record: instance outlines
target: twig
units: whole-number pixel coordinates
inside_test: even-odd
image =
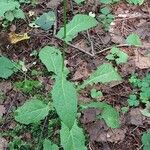
[[[76,49],[80,50],[80,51],[85,53],[92,57],[94,57],[94,55],[81,48],[77,47],[74,45],[70,43],[68,43],[66,44]]]
[[[111,49],[112,48],[115,46],[111,46],[109,47],[104,49],[98,52],[95,53],[98,54],[99,54]],[[116,45],[116,47],[125,47],[130,45],[127,44],[119,44],[121,45]]]
[[[68,42],[66,43],[69,47],[70,46],[82,52],[87,54],[88,55],[92,57],[94,57],[94,55],[79,47],[77,47],[74,45]],[[53,37],[59,40],[63,41],[64,40],[59,38],[55,36]]]
[[[114,46],[110,46],[110,47],[104,49],[98,52],[95,53],[98,54],[99,54],[111,49],[111,48],[115,47]],[[121,44],[119,45],[115,45],[116,48],[117,47],[130,47],[132,45],[125,44]],[[150,48],[150,47],[142,46],[138,46],[138,48],[146,48],[146,49]]]

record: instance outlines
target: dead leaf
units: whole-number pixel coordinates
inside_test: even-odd
[[[136,49],[135,52],[135,64],[138,68],[142,69],[146,69],[150,68],[150,57],[141,55]]]
[[[126,129],[112,129],[114,130],[109,130],[107,133],[107,141],[114,143],[116,143],[120,141],[123,141],[125,138]]]
[[[77,80],[84,79],[89,76],[89,72],[87,68],[87,63],[85,62],[83,62],[77,69],[74,75],[73,76],[72,80],[75,81]]]
[[[50,8],[55,9],[61,4],[62,0],[52,0],[46,4],[47,8]]]
[[[6,113],[6,109],[5,109],[4,105],[0,105],[0,118]]]
[[[8,146],[8,142],[6,141],[7,140],[2,137],[0,137],[0,150],[6,150]]]
[[[81,122],[84,124],[90,123],[96,120],[96,117],[99,113],[100,115],[100,110],[92,108],[88,108],[90,109],[87,109],[82,112],[83,114],[83,116],[81,118]]]
[[[140,126],[138,125],[143,125],[143,117],[141,113],[139,108],[134,108],[136,109],[131,109],[131,111],[129,113],[128,123],[133,125]]]
[[[12,89],[12,85],[11,82],[3,81],[0,83],[0,92],[5,94]]]
[[[96,121],[96,122],[89,124],[85,126],[86,129],[89,134],[90,137],[90,141],[102,142],[106,142],[107,140],[107,132],[108,128],[104,122],[105,121],[99,120]]]
[[[15,32],[11,32],[7,35],[9,35],[9,39],[12,44],[15,44],[23,40],[25,40],[30,39],[30,38],[27,33],[23,33],[17,34]]]

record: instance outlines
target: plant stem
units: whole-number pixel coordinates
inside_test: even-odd
[[[65,52],[67,48],[67,45],[65,41],[66,35],[66,31],[67,17],[67,0],[63,0],[63,12],[64,10],[63,14],[64,28],[64,36],[63,40],[64,38],[63,49],[63,54],[62,52],[63,59],[62,72],[64,69],[65,63],[64,65],[65,57]]]

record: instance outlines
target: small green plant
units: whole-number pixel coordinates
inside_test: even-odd
[[[132,75],[130,79],[129,80],[129,81],[133,86],[136,91],[137,92],[133,94],[135,95],[130,95],[129,99],[128,100],[129,107],[130,106],[135,106],[135,107],[139,105],[139,103],[141,103],[145,104],[145,109],[141,110],[141,113],[145,116],[150,117],[150,74],[148,73],[143,79],[139,79],[137,74]],[[138,99],[140,100],[137,100]]]
[[[102,97],[103,95],[104,94],[100,91],[95,90],[97,89],[92,89],[91,92],[91,97],[94,98]]]
[[[105,8],[100,9],[100,13],[101,13],[98,17],[99,22],[100,22],[106,31],[110,30],[109,29],[109,25],[110,27],[111,21],[112,23],[114,19],[114,15],[113,15],[108,7],[103,7]]]
[[[137,100],[137,96],[135,94],[131,94],[129,97],[128,102],[129,106],[137,107],[139,104],[139,100]]]
[[[18,1],[10,0],[4,0],[0,1],[0,17],[1,17],[7,21],[13,21],[15,18],[20,19],[24,19],[25,17],[24,13],[23,12],[20,8],[20,5]]]
[[[140,99],[142,103],[147,103],[150,99],[150,74],[147,74],[143,79],[139,79],[137,75],[135,74],[134,76],[133,74],[129,80],[132,85],[136,88],[138,89],[139,93],[139,99]]]
[[[143,149],[144,150],[149,150],[150,146],[150,132],[147,132],[143,133],[142,137],[141,141],[142,139]]]
[[[126,43],[131,46],[137,46],[137,47],[142,45],[142,43],[138,35],[134,33],[133,33],[129,35],[126,40]]]
[[[15,83],[16,88],[26,93],[31,93],[32,92],[34,88],[39,88],[43,85],[38,81],[32,80],[23,80],[25,81],[20,81]]]
[[[113,47],[110,52],[110,54],[109,54],[105,57],[109,60],[112,60],[116,62],[116,64],[120,64],[125,63],[128,61],[128,55],[124,52],[119,49],[120,48]]]

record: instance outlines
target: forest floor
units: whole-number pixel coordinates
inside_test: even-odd
[[[116,82],[104,85],[105,84],[97,84],[87,87],[79,92],[79,104],[95,101],[91,97],[91,90],[95,89],[102,92],[104,96],[96,98],[100,101],[104,101],[110,104],[120,112],[120,119],[121,127],[117,129],[111,129],[101,120],[96,117],[100,112],[98,110],[93,108],[82,111],[80,115],[80,125],[83,129],[86,135],[86,144],[89,150],[138,150],[142,149],[141,137],[144,132],[150,131],[150,118],[145,116],[141,113],[141,109],[145,109],[145,104],[140,103],[137,107],[131,106],[128,105],[129,94],[136,93],[139,98],[139,90],[133,87],[129,80],[133,74],[137,74],[140,79],[142,79],[149,73],[150,65],[150,58],[145,55],[150,54],[150,0],[145,0],[144,5],[131,5],[124,1],[109,6],[113,15],[115,16],[115,20],[111,24],[107,32],[101,25],[87,31],[79,33],[77,37],[67,46],[65,53],[65,63],[70,71],[68,79],[79,84],[89,77],[92,71],[105,62],[111,62],[113,66],[118,68],[118,72],[122,76],[123,80],[122,82]],[[15,20],[6,28],[0,28],[0,55],[5,56],[14,61],[22,60],[25,64],[28,72],[20,71],[6,80],[0,78],[0,130],[2,137],[0,137],[0,150],[5,150],[9,144],[9,149],[38,149],[36,146],[38,142],[46,137],[52,138],[57,143],[58,141],[60,125],[58,123],[57,116],[56,114],[52,114],[39,124],[35,125],[22,125],[16,122],[13,116],[15,110],[27,100],[36,95],[36,96],[41,98],[45,97],[49,97],[49,92],[52,88],[54,81],[49,75],[45,68],[40,61],[37,54],[42,47],[48,45],[57,47],[61,49],[63,46],[63,42],[54,36],[63,24],[63,4],[61,0],[59,0],[48,2],[43,0],[39,0],[38,4],[34,5],[30,4],[21,5],[22,9],[26,14],[26,20]],[[104,7],[104,5],[97,3],[96,0],[88,0],[82,5],[78,5],[74,2],[68,1],[67,6],[67,18],[68,22],[72,19],[74,15],[80,13],[89,14],[89,12],[95,13],[97,17],[100,9]],[[57,15],[57,19],[55,25],[49,30],[43,30],[39,28],[31,28],[29,25],[33,19],[50,10],[54,11]],[[107,57],[113,45],[115,45],[128,55],[128,61],[129,62],[117,65],[115,61],[110,61],[105,58]],[[37,80],[41,82],[43,86],[39,89],[35,89],[31,92],[27,93],[17,89],[15,83],[20,81],[24,81],[25,79],[32,80]],[[12,31],[16,33],[28,33],[31,39],[20,41],[15,44],[11,44],[7,35]],[[125,44],[126,37],[132,33],[138,34],[142,42],[142,47],[132,47]],[[29,12],[33,11],[33,16],[29,16]]]

